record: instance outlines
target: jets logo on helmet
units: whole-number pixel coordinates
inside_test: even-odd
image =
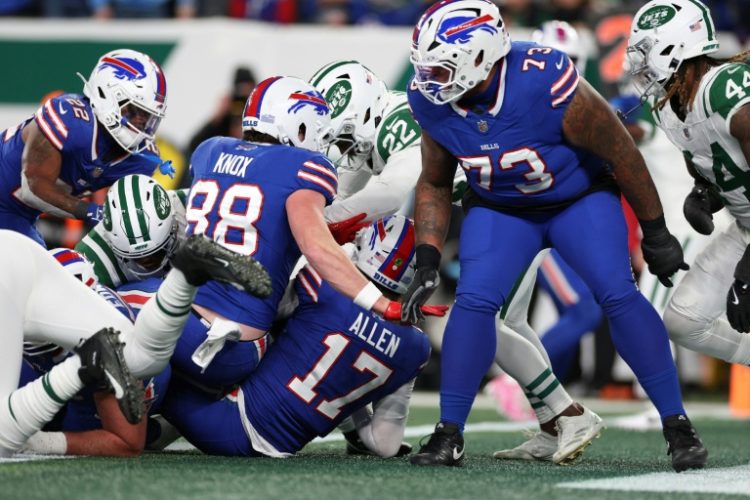
[[[356,239],[357,252],[355,258],[355,265],[364,273],[377,283],[396,293],[404,293],[413,279],[415,271],[415,235],[413,223],[410,219],[399,215],[395,215],[374,221],[372,225],[359,232]]]
[[[289,100],[297,101],[289,108],[289,112],[296,113],[305,106],[312,106],[318,115],[324,115],[330,112],[327,102],[319,92],[312,90],[314,91],[302,92],[298,92],[294,93],[289,96]]]
[[[333,144],[340,154],[336,164],[338,168],[355,171],[363,167],[374,147],[377,127],[382,119],[387,99],[387,89],[384,83],[365,66],[356,61],[337,61],[324,66],[309,81],[324,95],[332,110],[331,123],[333,130]]]
[[[179,225],[167,192],[152,178],[141,175],[129,175],[118,180],[108,191],[105,203],[104,236],[121,264],[140,279],[160,273],[165,267],[178,242],[177,233]]]
[[[473,33],[477,30],[484,30],[494,35],[498,30],[489,23],[494,19],[488,14],[485,15],[477,18],[467,18],[457,17],[448,19],[443,22],[437,30],[438,36],[444,42],[453,44],[454,43],[464,44],[470,41]]]
[[[637,21],[638,28],[643,29],[653,29],[665,24],[675,17],[677,12],[675,8],[670,5],[657,5],[646,10]]]
[[[716,52],[720,46],[716,39],[714,25],[707,7],[698,0],[651,0],[635,14],[628,43],[627,56],[633,83],[643,96],[652,96],[661,97],[664,93],[664,87],[670,78],[680,67],[685,60]]]

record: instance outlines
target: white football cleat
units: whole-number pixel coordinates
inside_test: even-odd
[[[552,462],[562,465],[566,465],[571,463],[582,454],[585,448],[590,445],[593,439],[599,437],[601,430],[605,427],[602,419],[596,414],[584,406],[584,413],[578,416],[563,416],[559,417],[555,424],[558,434],[557,438],[558,442],[557,449],[551,457]]]
[[[508,460],[551,461],[553,456],[558,449],[558,437],[542,431],[538,431],[532,434],[530,439],[515,448],[496,451],[493,455],[495,459]]]

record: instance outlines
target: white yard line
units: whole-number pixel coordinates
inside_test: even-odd
[[[750,465],[743,465],[734,467],[688,471],[677,474],[672,472],[656,473],[561,483],[556,485],[560,488],[595,490],[606,490],[652,492],[709,493],[717,494],[750,495]]]

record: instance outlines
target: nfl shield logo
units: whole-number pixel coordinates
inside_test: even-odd
[[[488,123],[484,120],[479,120],[477,123],[478,130],[482,133],[486,133],[488,130]]]
[[[103,172],[103,169],[100,167],[96,167],[92,172],[92,177],[97,178],[101,176]]]

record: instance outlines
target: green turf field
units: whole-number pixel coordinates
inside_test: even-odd
[[[386,460],[345,456],[342,441],[314,443],[297,457],[283,460],[206,457],[195,451],[176,451],[149,454],[137,459],[105,459],[83,458],[10,463],[0,463],[0,498],[17,499],[147,498],[158,499],[306,498],[320,500],[387,498],[520,498],[594,498],[599,499],[632,498],[716,498],[720,492],[740,495],[750,491],[750,435],[748,422],[704,419],[694,419],[710,452],[711,471],[677,474],[671,472],[660,431],[642,432],[608,429],[587,451],[579,462],[572,466],[562,467],[546,463],[500,462],[491,457],[493,450],[517,444],[523,437],[519,431],[493,432],[467,432],[467,461],[463,468],[419,468],[408,465],[406,458]],[[409,427],[434,424],[437,408],[416,407],[412,410]],[[478,408],[473,412],[471,422],[500,422],[494,410]],[[585,483],[574,488],[560,485],[594,479],[606,480],[600,484]],[[652,490],[659,487],[674,490],[660,493],[621,490],[627,488]],[[636,476],[649,473],[665,473],[640,479]],[[415,446],[420,438],[408,438]]]

